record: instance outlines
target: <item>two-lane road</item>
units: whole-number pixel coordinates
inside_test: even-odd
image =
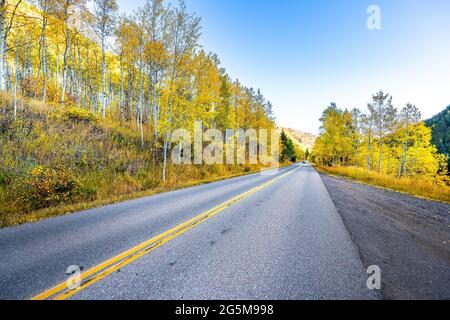
[[[27,299],[43,293],[40,297],[82,299],[342,299],[350,298],[363,299],[379,298],[377,294],[366,287],[367,276],[354,245],[320,177],[311,166],[295,166],[280,169],[275,175],[254,174],[95,209],[16,227],[0,230],[0,299]],[[65,283],[68,277],[65,270],[72,265],[83,267],[81,290],[67,291]],[[54,291],[46,291],[59,285]]]

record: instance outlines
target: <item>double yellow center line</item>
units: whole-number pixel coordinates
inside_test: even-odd
[[[78,279],[81,284],[73,289],[68,288],[70,284],[66,281],[59,284],[52,288],[33,297],[32,300],[43,300],[47,299],[60,300],[64,300],[72,296],[104,278],[136,260],[168,242],[214,216],[224,210],[255,193],[260,190],[265,188],[286,176],[297,169],[293,169],[265,183],[235,197],[216,207],[193,218],[159,235],[120,254],[115,257],[104,262],[81,274]]]

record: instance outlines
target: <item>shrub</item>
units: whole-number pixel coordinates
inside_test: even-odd
[[[73,106],[72,106],[67,109],[66,110],[64,116],[66,120],[79,123],[94,123],[98,121],[98,116],[95,114],[87,110],[78,108]]]
[[[211,165],[207,167],[207,169],[210,174],[211,175],[215,175],[219,174],[219,167],[216,165]]]
[[[1,168],[0,169],[0,186],[8,184],[8,183],[10,180],[10,174],[5,170]]]
[[[161,182],[159,176],[160,175],[156,175],[151,171],[147,169],[148,170],[139,170],[136,175],[137,180],[141,183],[143,189],[148,190],[155,188],[159,186]]]
[[[75,177],[71,171],[64,169],[53,169],[43,166],[38,166],[31,170],[30,177],[23,181],[24,186],[23,191],[18,200],[17,206],[31,207],[31,209],[39,209],[48,207],[60,203],[72,201],[86,193],[92,194],[92,190],[85,188],[81,182]]]

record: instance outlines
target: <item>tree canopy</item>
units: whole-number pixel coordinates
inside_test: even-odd
[[[85,0],[38,0],[31,2],[11,0],[1,2],[0,21],[0,89],[14,96],[14,118],[22,104],[16,102],[21,98],[35,98],[47,103],[55,103],[90,111],[123,126],[131,126],[140,133],[142,149],[148,148],[153,154],[153,162],[161,161],[164,165],[163,174],[165,178],[167,157],[171,149],[170,133],[177,128],[193,129],[195,121],[202,121],[204,129],[266,128],[271,129],[275,127],[272,105],[259,90],[248,88],[230,77],[221,65],[217,55],[202,50],[199,41],[201,31],[200,18],[189,11],[184,1],[180,1],[177,5],[169,4],[161,0],[146,0],[143,5],[131,14],[119,14],[116,0],[94,0],[94,10],[90,11]]]
[[[448,125],[441,118],[427,127],[424,122],[420,121],[421,116],[417,107],[409,103],[399,111],[393,105],[393,100],[391,96],[380,91],[373,96],[367,111],[341,109],[334,103],[326,108],[321,119],[322,124],[321,133],[316,142],[313,152],[316,161],[323,165],[336,166],[340,165],[360,167],[397,177],[421,175],[433,178],[447,174],[446,163],[448,159],[446,155],[439,152],[445,144],[442,132],[438,131],[433,140],[431,127],[444,129],[448,135]],[[434,144],[437,142],[441,142],[439,151]],[[450,119],[447,112],[440,117],[446,116],[446,122]]]
[[[432,131],[432,142],[437,148],[439,152],[446,155],[450,157],[450,104],[446,109],[437,115],[430,119],[425,121],[425,123]],[[448,164],[450,166],[450,160]]]

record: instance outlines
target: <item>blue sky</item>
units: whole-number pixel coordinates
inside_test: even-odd
[[[450,104],[450,0],[371,0],[343,0],[339,1],[319,0],[186,0],[188,9],[202,18],[202,32],[201,43],[204,49],[218,54],[222,63],[232,78],[237,78],[245,85],[261,89],[266,98],[272,101],[279,125],[316,133],[320,125],[318,120],[324,108],[333,101],[343,108],[365,108],[373,93],[381,89],[393,94],[395,104],[399,109],[408,102],[416,104],[421,110],[424,118],[437,114]],[[365,24],[369,16],[366,12],[368,7],[374,4],[381,8],[381,30],[369,30]],[[117,0],[123,11],[130,12],[141,5],[144,0]]]

